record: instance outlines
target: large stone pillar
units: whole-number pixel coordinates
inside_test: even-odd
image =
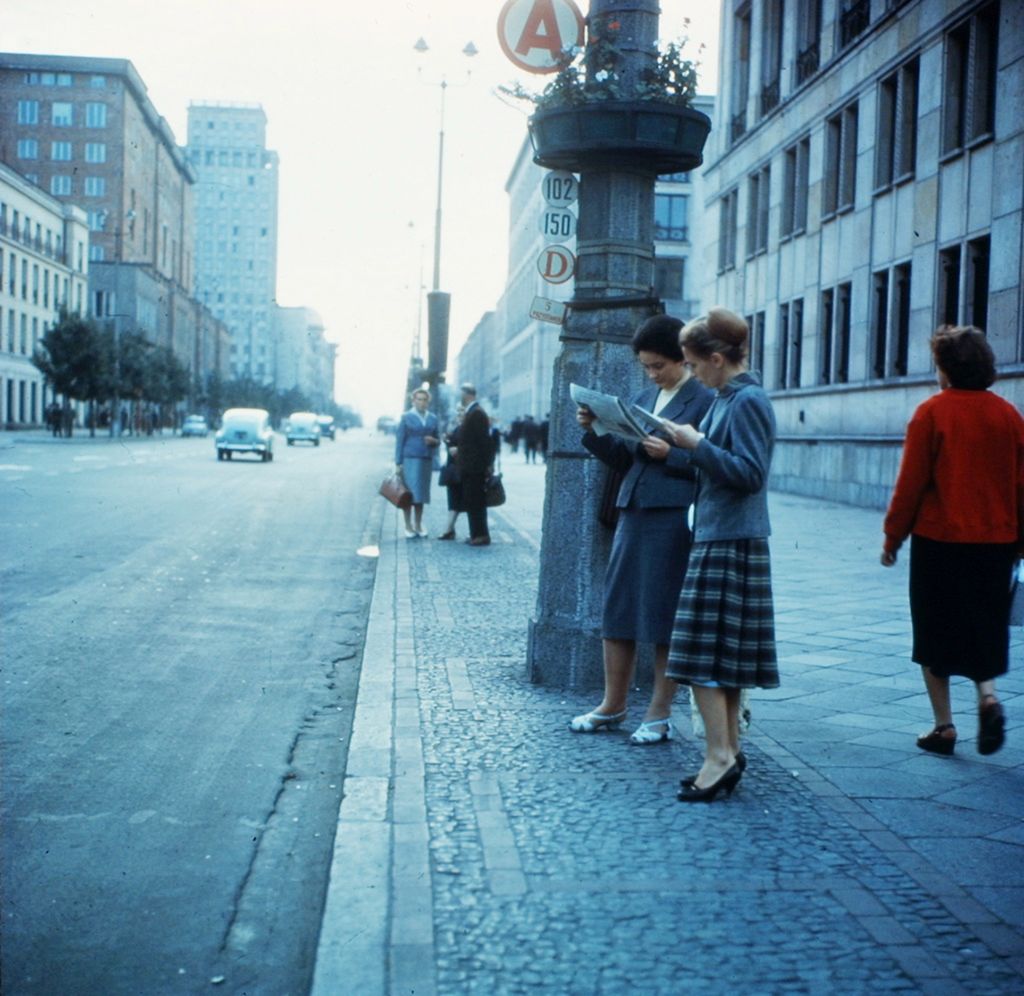
[[[561,349],[555,365],[538,599],[528,641],[528,673],[534,682],[575,689],[598,687],[604,682],[600,633],[602,594],[611,533],[596,520],[606,469],[583,449],[568,386],[574,382],[612,394],[630,395],[642,382],[629,342],[637,326],[660,308],[652,298],[654,173],[648,168],[630,168],[630,162],[591,164],[581,159],[575,295],[561,333]],[[657,0],[592,0],[588,24],[591,36],[611,24],[623,59],[619,68],[626,84],[655,60],[659,10]]]

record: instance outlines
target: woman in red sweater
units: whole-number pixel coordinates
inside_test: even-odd
[[[916,740],[919,749],[951,756],[958,736],[952,718],[948,678],[954,675],[968,677],[977,685],[979,717],[977,751],[989,755],[1003,746],[1004,713],[995,693],[995,678],[1008,670],[1010,582],[1016,561],[1024,549],[1024,419],[1013,405],[986,389],[996,380],[994,356],[983,332],[973,327],[946,327],[936,332],[931,342],[941,392],[919,405],[908,426],[899,474],[884,525],[885,536],[881,564],[892,567],[902,542],[911,534],[910,603],[913,628],[913,660],[920,665],[936,722],[932,731]]]

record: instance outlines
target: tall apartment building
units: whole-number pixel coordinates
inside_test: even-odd
[[[266,148],[266,115],[260,105],[202,102],[189,106],[187,156],[198,177],[196,188],[196,215],[199,235],[196,252],[197,295],[231,330],[230,362],[233,376],[250,378],[262,383],[276,383],[277,361],[274,311],[276,291],[278,185],[278,155]],[[277,386],[287,388],[294,385],[282,383]]]
[[[772,481],[780,488],[873,506],[884,506],[897,470],[905,424],[914,407],[936,389],[928,341],[937,325],[968,322],[985,329],[998,359],[1000,378],[994,389],[1019,405],[1024,401],[1024,302],[1022,294],[1022,242],[1024,231],[1024,4],[1010,0],[723,0],[719,117],[706,154],[705,180],[718,226],[705,258],[709,279],[704,296],[744,314],[752,328],[752,365],[762,372],[780,424]]]
[[[145,85],[131,61],[123,59],[0,53],[0,159],[56,199],[85,209],[89,233],[89,312],[119,333],[140,331],[153,343],[170,347],[196,377],[212,372],[219,360],[223,332],[193,301],[195,235],[193,203],[194,175],[168,124],[150,102]]]
[[[61,306],[82,313],[86,304],[88,273],[88,231],[84,211],[50,196],[15,171],[0,163],[0,429],[41,424],[45,408],[54,398],[41,373],[30,361],[44,333],[56,322]]]

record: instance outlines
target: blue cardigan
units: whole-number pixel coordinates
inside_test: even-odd
[[[756,375],[745,371],[720,389],[700,428],[706,435],[692,452],[692,463],[699,469],[695,509],[694,542],[768,537],[770,533],[767,497],[767,486],[776,428],[773,408]]]
[[[436,415],[431,412],[425,413],[423,421],[414,409],[404,413],[398,423],[396,437],[395,464],[401,464],[407,458],[432,460],[437,451],[437,445],[430,446],[423,439],[428,435],[440,440],[439,422]]]

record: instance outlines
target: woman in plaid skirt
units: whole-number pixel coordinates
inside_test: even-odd
[[[698,470],[697,494],[694,505],[694,541],[674,623],[667,673],[670,678],[690,686],[705,725],[705,762],[695,777],[682,779],[679,801],[713,801],[720,791],[732,793],[747,763],[739,747],[739,712],[741,689],[779,686],[768,543],[767,481],[775,437],[774,411],[757,375],[747,371],[748,328],[743,318],[718,307],[682,328],[680,339],[687,365],[699,380],[718,393],[699,427],[666,423],[675,445],[691,452],[691,462]]]

